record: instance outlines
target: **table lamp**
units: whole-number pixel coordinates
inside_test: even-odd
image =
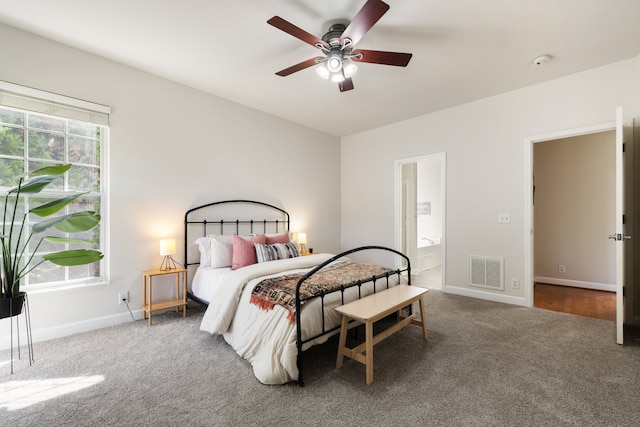
[[[309,252],[308,251],[306,246],[307,242],[307,238],[306,233],[298,233],[297,240],[300,254]]]
[[[161,265],[160,270],[169,270],[176,269],[176,262],[172,257],[176,252],[176,246],[175,239],[164,239],[160,241],[160,255],[164,257]]]

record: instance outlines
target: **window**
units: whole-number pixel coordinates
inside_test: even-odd
[[[27,209],[61,196],[64,191],[87,192],[59,213],[60,215],[86,210],[93,210],[101,214],[102,220],[99,226],[80,235],[76,232],[73,237],[95,240],[100,251],[106,254],[106,232],[108,221],[106,203],[106,172],[104,155],[108,141],[108,107],[103,107],[100,113],[86,107],[92,104],[0,82],[0,191],[3,195],[8,188],[15,186],[17,178],[27,172],[49,165],[69,163],[73,166],[64,176],[59,178],[41,193],[24,196]],[[69,285],[102,282],[107,280],[104,258],[100,263],[69,267],[63,267],[47,262],[41,264],[22,280],[24,289],[28,291]],[[52,244],[45,241],[37,249],[34,260],[37,264],[38,255],[63,249],[60,244]],[[39,238],[29,242],[28,251],[35,251]],[[65,235],[54,229],[47,229],[43,235]],[[37,221],[33,218],[28,218],[28,227]],[[67,243],[67,249],[75,249],[74,245]]]

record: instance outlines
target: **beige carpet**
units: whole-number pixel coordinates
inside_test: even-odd
[[[640,422],[640,345],[616,346],[613,322],[535,309],[528,309],[430,291],[426,301],[430,339],[424,343],[418,327],[407,327],[375,347],[375,382],[368,387],[364,382],[364,366],[348,359],[341,370],[335,370],[336,339],[307,353],[306,388],[294,385],[266,386],[256,381],[247,362],[237,356],[222,338],[198,331],[202,310],[193,305],[186,320],[171,313],[155,316],[152,328],[139,321],[35,345],[35,365],[20,367],[17,374],[0,373],[0,425],[5,426],[231,426],[255,425],[392,426],[444,425],[467,426],[604,425],[637,426]]]

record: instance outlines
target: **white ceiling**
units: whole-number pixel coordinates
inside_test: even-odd
[[[330,22],[339,19],[353,19],[366,0],[63,0],[0,0],[0,21],[25,30],[96,54],[336,136],[348,135],[569,74],[637,56],[640,52],[640,0],[385,0],[391,8],[356,46],[363,49],[409,52],[414,55],[407,68],[361,63],[354,79],[355,90],[340,94],[336,84],[319,79],[312,67],[283,78],[274,73],[319,54],[317,49],[267,24],[268,19],[276,14],[319,38],[327,31]],[[532,66],[530,61],[542,54],[552,55],[554,60],[541,66]]]

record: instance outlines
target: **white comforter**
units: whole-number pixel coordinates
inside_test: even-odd
[[[238,354],[250,362],[259,381],[265,384],[281,384],[298,379],[296,337],[296,325],[287,319],[287,310],[277,304],[272,310],[263,310],[249,302],[252,289],[262,279],[284,273],[288,274],[308,270],[330,258],[332,254],[318,254],[308,256],[256,264],[228,272],[211,293],[211,298],[199,329],[214,334],[223,334],[225,340],[235,349]],[[301,317],[303,339],[320,333],[322,329],[321,302],[317,299],[305,304]],[[329,329],[339,324],[340,316],[333,308],[342,304],[339,292],[325,297],[325,328]],[[354,299],[358,292],[357,287],[345,291],[345,300]],[[320,342],[326,341],[328,337],[323,337],[306,344],[305,349]],[[368,284],[362,287],[362,295],[370,293],[372,288]]]

